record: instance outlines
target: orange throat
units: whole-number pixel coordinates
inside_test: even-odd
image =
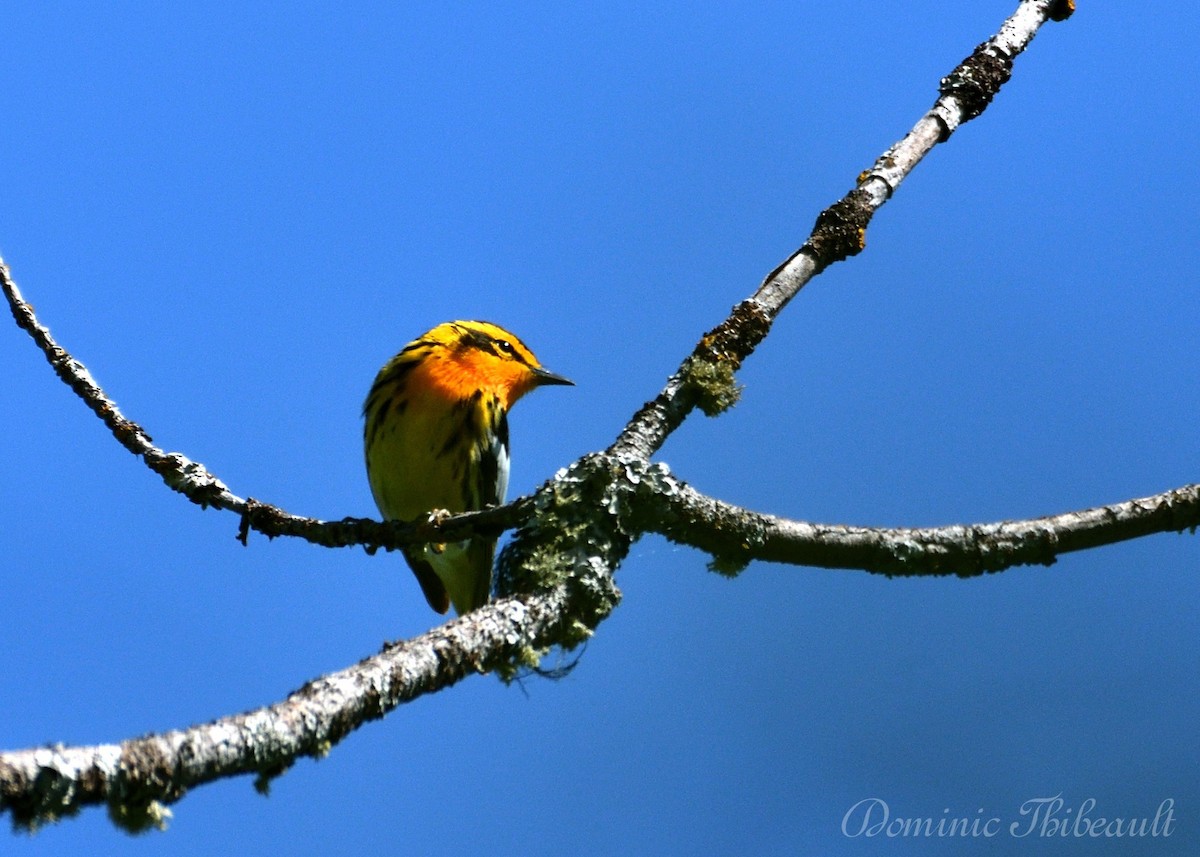
[[[495,394],[506,410],[533,387],[535,378],[522,364],[493,360],[472,350],[442,355],[432,355],[420,363],[412,372],[408,380],[409,388],[413,393],[455,401],[469,397],[477,391]]]

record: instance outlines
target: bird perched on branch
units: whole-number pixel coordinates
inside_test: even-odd
[[[376,504],[386,519],[411,521],[439,508],[453,513],[477,510],[504,502],[509,476],[509,445],[507,412],[520,397],[539,385],[573,385],[573,381],[545,369],[519,338],[496,325],[480,321],[457,321],[440,324],[408,344],[379,371],[364,404],[364,448],[368,478]],[[496,538],[477,536],[458,543],[415,545],[402,549],[432,609],[444,614],[452,602],[459,616],[484,605],[490,594]]]

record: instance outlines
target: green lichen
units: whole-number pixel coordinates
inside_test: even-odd
[[[550,646],[541,650],[518,648],[505,666],[497,670],[507,682],[529,670],[536,672],[541,660],[554,647],[568,652],[590,638],[593,628],[613,611],[621,596],[610,574],[627,552],[633,537],[625,531],[624,519],[630,493],[635,489],[613,471],[619,465],[604,455],[593,455],[560,472],[534,497],[535,514],[514,536],[498,558],[497,591],[502,596],[557,592],[565,598],[564,622],[556,628]]]
[[[735,379],[735,365],[731,360],[703,358],[693,354],[686,362],[684,369],[684,380],[696,393],[698,406],[708,417],[714,417],[734,406],[740,398],[742,387]]]
[[[505,684],[509,684],[539,670],[541,662],[549,650],[541,649],[526,645],[518,647],[510,661],[500,664],[496,669],[496,674]]]
[[[708,570],[731,579],[737,577],[749,564],[749,560],[741,557],[721,556],[714,556],[707,564]]]
[[[142,834],[152,829],[163,831],[172,815],[171,811],[157,800],[144,804],[110,803],[108,809],[110,819],[118,827],[132,834]]]

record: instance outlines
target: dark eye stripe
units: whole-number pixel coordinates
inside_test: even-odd
[[[473,348],[496,356],[512,359],[526,366],[530,366],[529,361],[514,343],[507,339],[498,339],[484,332],[458,325],[460,336],[457,344],[457,348]]]
[[[461,333],[456,345],[456,349],[467,349],[472,348],[498,356],[494,340],[484,333],[467,328],[460,328]]]

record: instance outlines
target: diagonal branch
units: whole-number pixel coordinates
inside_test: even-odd
[[[545,561],[530,559],[527,564],[537,591],[499,599],[410,640],[385,645],[383,651],[348,668],[309,682],[279,703],[193,727],[131,739],[118,744],[80,747],[52,746],[0,754],[0,811],[11,811],[15,827],[28,829],[75,813],[84,806],[106,804],[113,822],[132,831],[163,825],[169,814],[164,805],[180,800],[189,788],[230,776],[257,773],[260,791],[302,756],[321,757],[350,732],[413,699],[449,687],[473,673],[497,672],[508,680],[522,667],[535,667],[550,647],[574,648],[615,606],[619,598],[611,575],[626,554],[632,538],[621,526],[632,491],[605,480],[605,460],[590,458],[560,475],[560,491],[537,497],[539,516],[517,533],[516,545],[539,529],[549,530]],[[574,503],[569,498],[596,497],[612,514],[596,516],[593,503]],[[551,579],[545,576],[547,570],[559,572]]]
[[[260,790],[302,756],[319,758],[353,730],[419,696],[446,688],[474,673],[488,671],[521,659],[524,642],[547,646],[555,640],[565,612],[564,589],[534,597],[501,600],[405,642],[386,645],[381,652],[345,669],[310,682],[273,705],[188,728],[128,740],[119,744],[69,747],[57,745],[0,754],[0,808],[12,812],[14,825],[28,827],[74,814],[86,806],[107,804],[114,822],[133,831],[163,824],[169,814],[162,805],[177,801],[191,788],[220,778],[256,773]]]
[[[1024,0],[995,36],[981,44],[940,83],[940,97],[908,133],[877,159],[872,167],[859,175],[855,188],[820,214],[806,243],[768,275],[754,294],[737,305],[722,324],[707,333],[653,401],[647,402],[630,421],[608,451],[648,459],[698,404],[710,417],[733,404],[737,396],[732,376],[768,333],[779,312],[815,276],[831,264],[862,252],[869,220],[934,146],[947,140],[960,125],[980,115],[1010,76],[1015,57],[1025,50],[1046,20],[1063,20],[1073,12],[1073,3],[1062,0]]]

